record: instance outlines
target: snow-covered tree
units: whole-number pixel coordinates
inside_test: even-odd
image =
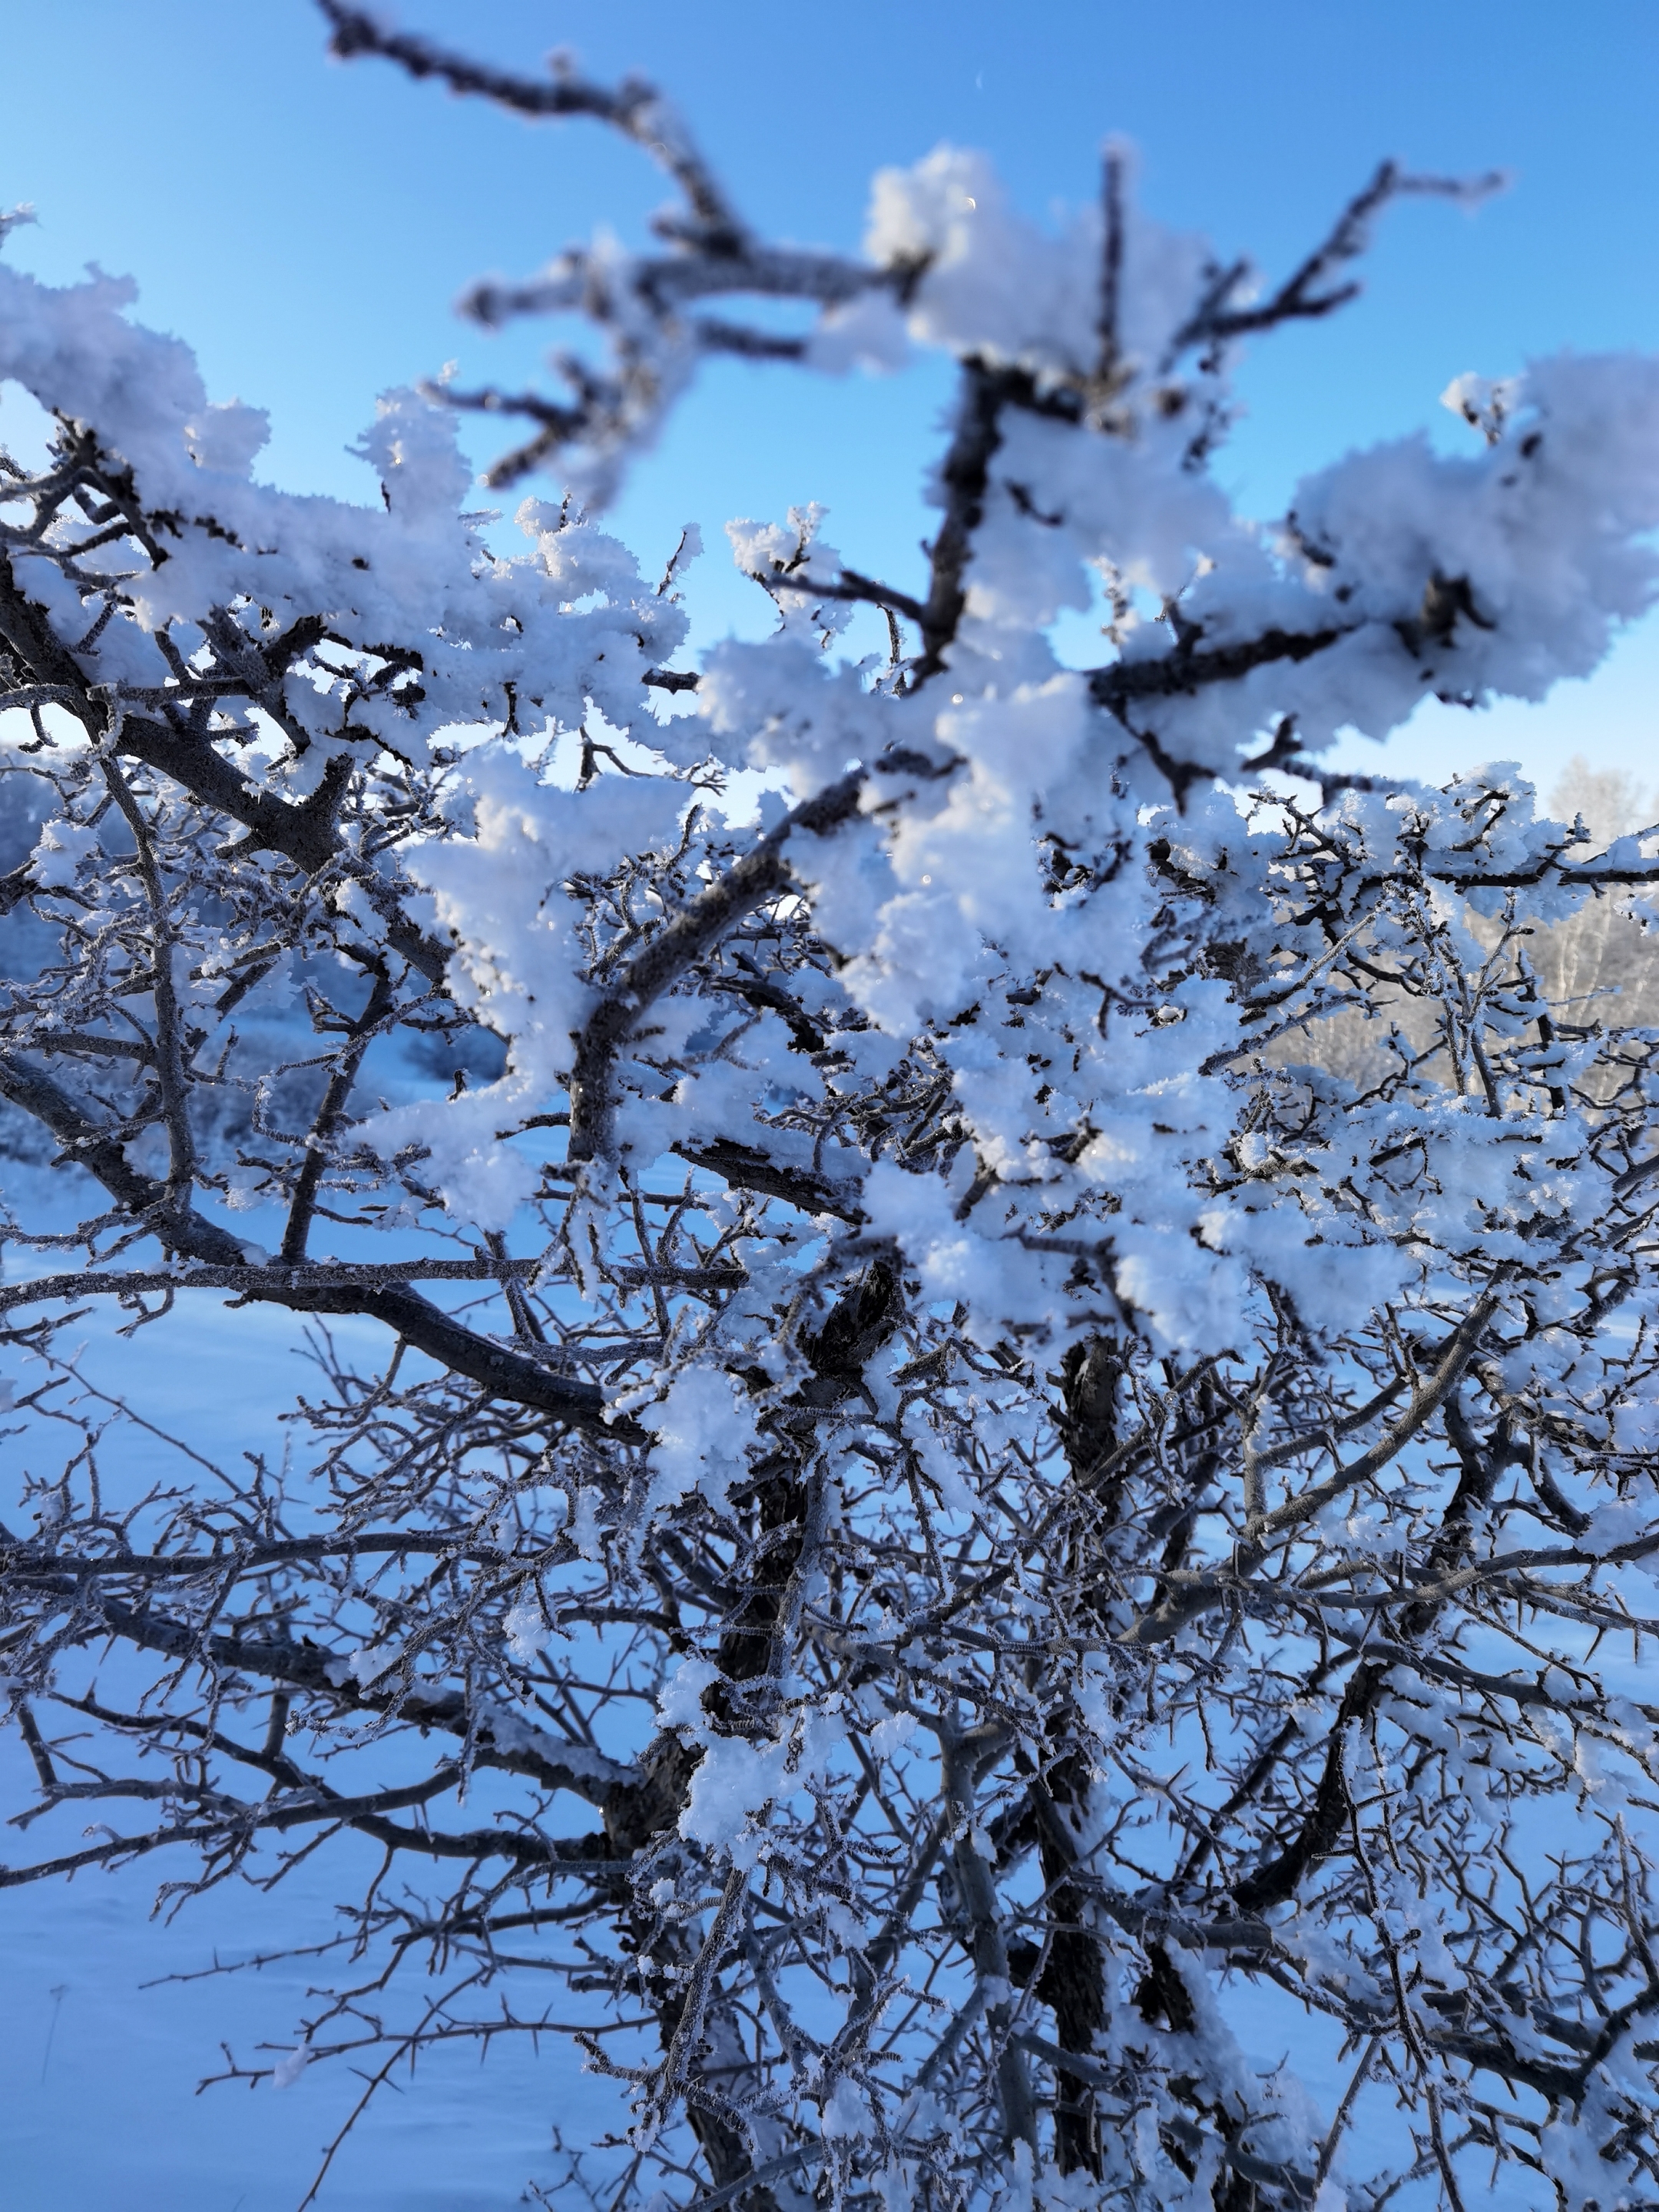
[[[1659,879],[1651,843],[1549,823],[1507,767],[1430,788],[1323,767],[1340,731],[1385,738],[1425,699],[1532,698],[1591,667],[1655,588],[1659,364],[1571,356],[1447,395],[1471,430],[1455,459],[1417,437],[1339,461],[1271,528],[1237,517],[1212,472],[1238,343],[1340,307],[1371,221],[1400,193],[1462,189],[1382,167],[1299,269],[1265,284],[1139,214],[1112,152],[1100,200],[1058,235],[1027,226],[980,159],[949,149],[878,179],[862,259],[769,244],[651,88],[474,68],[326,0],[336,42],[533,114],[592,116],[636,140],[678,190],[650,252],[603,242],[471,302],[479,318],[581,313],[599,335],[562,395],[395,392],[363,438],[385,501],[364,510],[257,483],[259,414],[208,401],[187,350],[131,320],[126,287],[0,276],[0,373],[52,417],[51,452],[0,487],[1,803],[19,848],[3,889],[9,1468],[0,1664],[40,1787],[7,1885],[149,1859],[168,1900],[241,1883],[251,1944],[322,1943],[335,1980],[283,2049],[234,2054],[242,2079],[354,2064],[368,2087],[435,2042],[574,2034],[601,2113],[545,2187],[626,2206],[1267,2207],[1659,2203],[1659,1718],[1639,1662],[1659,1624],[1656,1033],[1617,1024],[1617,1002],[1552,1004],[1533,935]],[[824,543],[816,506],[730,530],[776,629],[685,664],[684,539],[645,573],[593,517],[707,354],[734,351],[829,373],[921,346],[960,364],[926,569],[881,581]],[[118,1307],[137,1362],[208,1304],[233,1375],[239,1314],[264,1304],[309,1318],[316,1377],[283,1431],[146,1490],[125,1472],[124,1412],[87,1378],[74,1329]],[[466,406],[529,422],[492,483],[543,471],[515,551],[477,513],[453,434]],[[319,1849],[369,1875],[335,1936],[282,1917],[283,1870]],[[1346,1012],[1378,1040],[1363,1082],[1321,1064],[1320,1026]],[[1055,618],[1103,608],[1100,665],[1060,665]],[[860,605],[881,611],[890,652],[851,661],[838,641]],[[1340,2056],[1346,2093],[1319,2110],[1297,2071]],[[809,335],[741,312],[756,296],[817,308]]]

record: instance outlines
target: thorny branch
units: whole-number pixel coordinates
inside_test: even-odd
[[[712,684],[677,669],[666,591],[588,586],[592,526],[570,501],[517,568],[463,533],[456,566],[399,626],[362,612],[411,481],[387,446],[386,514],[353,523],[281,591],[253,496],[204,463],[191,507],[155,495],[111,434],[63,412],[50,465],[0,483],[0,709],[24,719],[0,771],[26,837],[0,874],[9,1243],[42,1271],[0,1285],[18,1495],[0,1532],[0,1662],[37,1790],[0,1887],[142,1860],[164,1869],[169,1905],[229,1881],[264,1891],[347,1831],[380,1846],[383,1869],[322,1948],[339,1968],[285,2055],[231,2058],[233,2079],[345,2058],[376,2086],[440,2041],[573,2036],[632,2130],[603,2181],[606,2212],[653,2202],[770,2212],[888,2201],[967,2212],[1042,2171],[1077,2203],[1310,2206],[1375,2116],[1398,2106],[1409,2141],[1354,2194],[1375,2210],[1412,2173],[1455,2207],[1484,2160],[1539,2169],[1576,2130],[1632,2203],[1656,2187],[1659,1990],[1650,1852],[1659,1710],[1635,1692],[1651,1617],[1656,1036],[1543,992],[1528,942],[1586,901],[1659,883],[1639,839],[1595,856],[1495,775],[1430,792],[1328,776],[1318,807],[1275,788],[1248,819],[1212,788],[1222,770],[1319,777],[1278,686],[1361,664],[1442,688],[1504,627],[1477,580],[1435,568],[1348,595],[1340,552],[1307,535],[1268,622],[1238,617],[1195,576],[1136,635],[1126,585],[1109,666],[1006,683],[994,587],[1077,520],[1093,459],[1153,449],[1187,482],[1218,432],[1224,346],[1340,306],[1372,217],[1400,193],[1461,190],[1385,166],[1285,282],[1249,305],[1242,266],[1212,269],[1159,351],[1136,356],[1137,223],[1112,152],[1071,355],[966,339],[925,583],[902,590],[799,544],[764,574],[780,634]],[[726,295],[914,306],[928,255],[875,265],[764,243],[654,89],[486,69],[325,0],[335,44],[532,116],[594,118],[647,151],[681,192],[655,252],[473,296],[482,319],[579,308],[616,346],[609,372],[569,365],[570,399],[449,394],[538,426],[494,474],[625,452],[707,351],[807,360],[811,346],[698,311]],[[160,1427],[64,1330],[111,1306],[148,1347],[188,1327],[187,1290],[307,1316],[313,1381],[229,1466]],[[1289,2000],[1359,2057],[1331,2117],[1243,2059],[1217,1994],[1234,1977]],[[787,659],[854,601],[886,611],[889,663],[809,680]],[[242,566],[187,617],[146,613],[182,545]],[[790,775],[793,802],[745,824],[714,807],[732,756]],[[1381,1034],[1361,1079],[1332,1071],[1325,1025],[1360,1011]],[[696,747],[644,703],[650,690],[720,691]],[[1047,490],[1014,472],[1052,434],[1089,458]],[[1538,1844],[1540,1806],[1571,1806],[1570,1844]]]

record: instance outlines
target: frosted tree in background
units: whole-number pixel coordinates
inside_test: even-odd
[[[168,1910],[213,1884],[244,1885],[250,1945],[319,1944],[322,1994],[283,2048],[234,2051],[228,2072],[262,2085],[335,2069],[340,2139],[380,2081],[439,2042],[574,2037],[599,2116],[541,2177],[547,2200],[624,2208],[1249,2208],[1659,2204],[1659,1707],[1643,1696],[1659,1546],[1656,1034],[1550,990],[1538,934],[1659,880],[1653,842],[1541,819],[1516,774],[1482,768],[1437,790],[1323,768],[1339,731],[1385,738],[1425,698],[1540,697],[1650,604],[1659,508],[1659,365],[1575,356],[1448,394],[1471,428],[1457,459],[1413,439],[1338,462],[1271,528],[1237,517],[1212,473],[1238,343],[1340,307],[1371,222],[1399,194],[1465,189],[1382,167],[1301,267],[1264,285],[1140,215],[1111,153],[1099,202],[1060,236],[1028,228],[978,158],[947,149],[877,179],[864,258],[769,245],[648,87],[497,75],[327,4],[336,42],[533,114],[591,116],[638,141],[677,187],[647,254],[603,242],[471,302],[482,319],[578,313],[603,342],[542,392],[392,392],[364,438],[383,505],[290,498],[252,479],[263,418],[207,399],[187,351],[130,320],[125,288],[0,276],[0,373],[50,411],[51,453],[0,486],[3,811],[31,829],[4,880],[8,1472],[0,1664],[40,1796],[16,1812],[8,1886],[149,1860]],[[730,530],[776,629],[684,665],[684,540],[645,572],[593,518],[706,356],[723,351],[831,372],[921,345],[960,364],[926,570],[884,581],[826,544],[817,507]],[[179,1306],[276,1305],[308,1320],[317,1364],[283,1432],[142,1492],[75,1347],[92,1311],[119,1310],[137,1359],[163,1359]],[[526,424],[490,482],[544,474],[507,551],[456,453],[458,407]],[[283,1869],[329,1849],[370,1876],[334,1931],[283,1918]],[[1322,1065],[1316,1039],[1340,1015],[1376,1031],[1363,1082]],[[1104,600],[1101,664],[1061,667],[1050,627]],[[837,644],[857,606],[881,611],[890,651],[853,662]],[[758,296],[816,310],[802,336],[742,311]],[[1348,2084],[1322,2110],[1298,2078],[1312,2053]]]
[[[1595,900],[1553,928],[1539,931],[1534,959],[1548,996],[1580,1023],[1617,1021],[1652,1027],[1659,1019],[1659,943],[1651,933],[1650,892],[1633,904],[1610,898]],[[1589,835],[1588,851],[1602,851],[1619,837],[1644,835],[1655,810],[1648,790],[1628,769],[1595,769],[1581,753],[1570,759],[1549,798],[1550,811],[1565,823],[1582,823]]]

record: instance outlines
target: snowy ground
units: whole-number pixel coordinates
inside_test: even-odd
[[[282,2094],[224,2086],[196,2096],[197,2081],[222,2064],[222,2039],[246,2055],[261,2041],[288,2046],[310,1978],[304,1960],[246,1974],[145,1989],[155,1979],[328,1932],[332,1902],[351,1893],[356,1868],[338,1849],[309,1863],[274,1900],[228,1889],[190,1905],[170,1929],[149,1918],[158,1883],[185,1870],[155,1859],[117,1873],[0,1891],[0,1952],[7,1961],[0,2014],[0,2070],[10,2091],[0,2102],[0,2199],[38,2212],[293,2212],[361,2086],[340,2069],[304,2075]],[[424,2061],[414,2087],[385,2091],[337,2157],[323,2202],[330,2212],[491,2212],[518,2203],[526,2180],[550,2175],[550,2126],[556,2118],[579,2140],[599,2085],[582,2081],[576,2056],[547,2045],[540,2056],[498,2049],[481,2075],[473,2053]],[[271,1431],[301,1377],[295,1317],[254,1308],[231,1317],[206,1298],[173,1316],[166,1338],[125,1346],[89,1332],[87,1371],[108,1385],[118,1376],[140,1412],[209,1455],[231,1455]],[[9,1743],[0,1800],[8,1811],[28,1802],[33,1780]],[[135,1482],[166,1455],[129,1429],[124,1471]],[[0,1855],[14,1865],[40,1854],[33,1839],[10,1833]]]

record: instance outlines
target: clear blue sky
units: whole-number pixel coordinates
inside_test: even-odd
[[[531,70],[551,46],[573,46],[596,74],[642,69],[674,96],[752,219],[775,235],[847,246],[858,240],[869,173],[949,139],[988,149],[1019,201],[1035,212],[1093,194],[1100,139],[1121,131],[1140,148],[1142,197],[1158,216],[1283,269],[1384,153],[1433,170],[1509,169],[1515,189],[1474,215],[1408,204],[1388,217],[1360,303],[1331,323],[1259,347],[1242,378],[1249,411],[1221,468],[1253,512],[1274,511],[1297,474],[1346,448],[1425,422],[1454,435],[1436,396],[1463,368],[1501,374],[1559,346],[1659,348],[1659,9],[1651,0],[1597,0],[1571,12],[1543,0],[1197,0],[1164,11],[1118,0],[848,0],[811,11],[755,0],[405,1],[397,20]],[[212,390],[270,407],[276,434],[262,465],[289,486],[370,495],[366,470],[344,453],[379,390],[459,357],[465,375],[514,379],[534,366],[534,333],[490,341],[454,323],[449,302],[478,273],[525,272],[601,222],[635,239],[664,187],[639,156],[591,125],[531,125],[407,81],[382,64],[331,64],[309,0],[10,0],[0,198],[35,203],[41,223],[9,248],[23,265],[64,279],[90,259],[138,277],[143,317],[193,342]],[[729,363],[711,373],[616,510],[617,525],[649,561],[695,516],[711,543],[693,604],[704,636],[747,619],[740,585],[725,578],[720,522],[818,497],[848,558],[902,580],[929,520],[919,493],[947,385],[936,364],[895,380],[835,383]],[[1544,777],[1576,745],[1648,773],[1659,635],[1645,624],[1594,687],[1571,686],[1546,709],[1469,720],[1434,711],[1403,749],[1417,767],[1519,751]]]

